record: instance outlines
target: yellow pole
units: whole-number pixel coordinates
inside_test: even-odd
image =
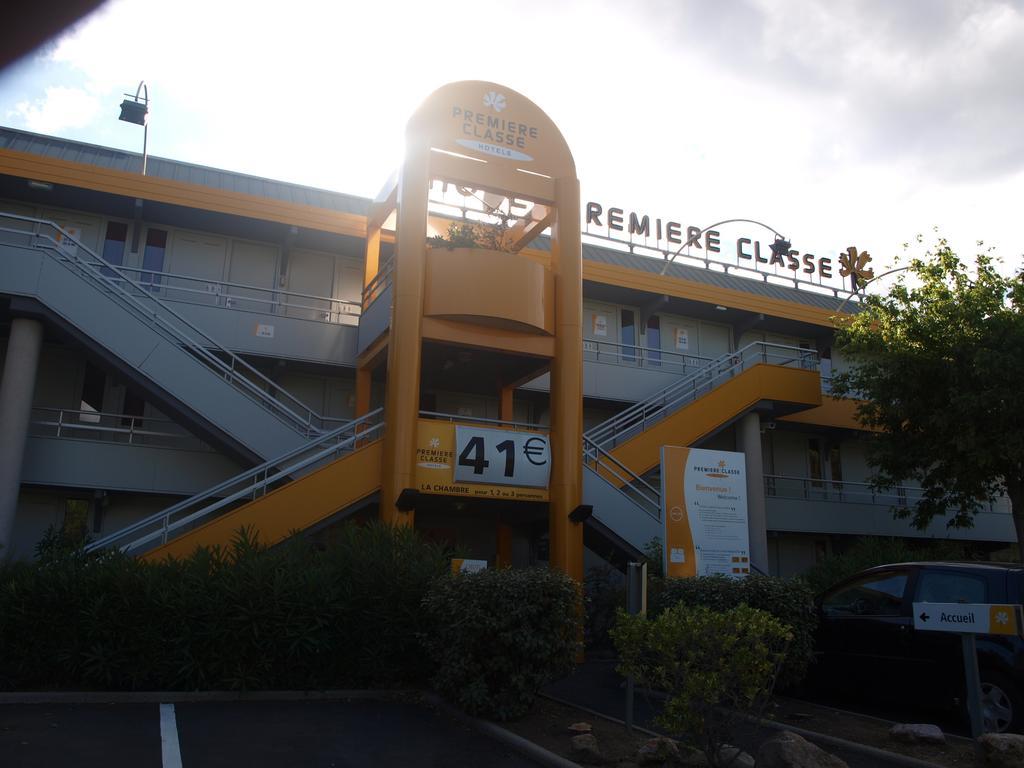
[[[514,421],[514,416],[513,398],[515,389],[514,385],[502,386],[500,392],[499,420],[504,421]]]
[[[372,371],[368,364],[365,367],[361,366],[357,368],[355,376],[355,406],[354,417],[358,418],[363,416],[370,411],[371,395]]]
[[[552,461],[549,512],[550,565],[561,570],[581,583],[583,576],[583,537],[582,524],[571,522],[568,516],[582,499],[582,273],[581,240],[579,227],[580,193],[578,179],[570,177],[555,179],[556,221],[552,228],[552,266],[555,273],[555,354],[551,369],[551,431]]]
[[[415,488],[414,459],[420,392],[421,341],[427,218],[427,198],[429,178],[429,148],[414,145],[410,140],[407,144],[407,156],[401,172],[398,191],[397,240],[393,280],[393,306],[387,358],[387,379],[384,417],[386,422],[379,519],[390,524],[413,525],[414,513],[398,511],[394,503],[404,488]]]

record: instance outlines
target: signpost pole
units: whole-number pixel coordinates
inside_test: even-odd
[[[629,562],[627,566],[626,575],[626,612],[631,615],[646,614],[646,597],[647,563]],[[627,676],[626,683],[625,722],[628,731],[632,732],[634,721],[634,680],[632,676]]]
[[[983,716],[981,702],[981,689],[976,647],[976,635],[972,633],[961,635],[966,680],[967,702],[970,719],[972,737],[976,740],[983,734],[984,730]]]

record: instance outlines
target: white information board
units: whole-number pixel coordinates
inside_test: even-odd
[[[665,572],[670,576],[688,576],[721,574],[740,577],[750,574],[749,538],[745,467],[744,453],[666,446],[662,450],[662,493],[665,528]]]

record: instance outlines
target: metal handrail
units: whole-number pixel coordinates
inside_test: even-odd
[[[28,246],[51,254],[58,262],[73,268],[76,273],[93,283],[152,328],[191,353],[195,358],[223,376],[227,382],[308,437],[322,432],[323,420],[321,416],[178,313],[152,293],[155,286],[136,282],[127,276],[122,268],[108,263],[53,222],[0,211],[0,218],[32,224],[32,231],[0,227],[0,231],[30,237]],[[57,233],[57,237],[50,237],[40,231],[42,227],[49,227]],[[79,256],[79,249],[91,256],[92,262]],[[93,261],[106,265],[99,268],[92,266]],[[274,392],[289,404],[284,403],[269,392]],[[202,339],[202,344],[197,342],[190,333]],[[110,273],[116,274],[121,279],[114,279]],[[129,293],[126,286],[135,289]],[[218,354],[226,358],[226,363]]]
[[[254,500],[266,494],[271,486],[282,481],[291,481],[297,473],[343,451],[358,448],[357,444],[371,439],[384,428],[382,407],[321,436],[315,440],[243,472],[193,496],[86,545],[86,553],[117,545],[124,552],[131,552],[157,539],[166,544],[171,533],[212,515],[241,500]],[[159,527],[119,546],[118,543],[155,525]],[[185,515],[172,522],[171,517]]]
[[[701,367],[712,361],[711,358],[669,350],[638,345],[633,345],[585,337],[583,341],[583,355],[586,360],[647,368],[690,368]],[[611,348],[610,353],[604,350]],[[609,356],[611,360],[605,360]]]
[[[795,364],[802,369],[818,370],[818,356],[816,351],[802,348],[765,342],[754,342],[741,349],[715,359],[697,371],[664,388],[645,400],[635,404],[613,417],[587,431],[585,436],[605,449],[617,445],[621,436],[627,434],[631,437],[715,388],[723,381],[731,378],[756,364],[770,364],[790,367]]]
[[[226,299],[223,307],[234,308],[232,302],[252,302],[269,306],[265,314],[276,314],[277,308],[307,310],[320,314],[332,322],[335,315],[339,318],[346,316],[357,317],[360,313],[361,307],[358,301],[335,298],[214,279],[204,278],[163,271],[120,265],[122,271],[156,278],[149,281],[135,281],[153,289],[166,292],[175,291],[200,296]],[[325,312],[322,307],[280,300],[276,297],[292,297],[313,301],[328,303],[332,308]],[[257,296],[232,294],[221,288],[244,290],[270,294],[272,298],[261,298]],[[202,284],[206,288],[192,288],[169,284],[171,280],[192,282]],[[91,266],[103,268],[107,266],[107,262],[93,262]],[[335,310],[334,306],[349,307],[352,311]],[[167,295],[166,300],[184,301],[184,299],[175,299]]]
[[[395,257],[393,255],[380,263],[377,274],[370,280],[364,288],[362,294],[362,305],[364,309],[368,307],[387,289],[391,282],[391,276],[394,270]]]
[[[449,413],[420,410],[419,416],[433,420],[446,421],[454,423],[460,421],[493,425],[496,427],[522,427],[531,430],[545,432],[550,430],[550,426],[531,423],[506,420],[502,420],[453,414]]]
[[[657,521],[661,521],[661,495],[660,490],[655,488],[620,461],[588,438],[584,437],[583,442],[584,465],[596,472],[604,471],[617,479],[622,485],[616,489],[626,494],[625,488],[634,494],[647,504],[640,504],[644,511]]]
[[[905,506],[924,497],[924,489],[917,487],[900,485],[881,490],[877,489],[869,483],[771,474],[764,475],[765,495],[777,498],[801,499],[842,503],[854,503],[884,506]],[[998,513],[994,503],[988,503],[988,512]],[[787,487],[798,487],[799,491],[786,492]]]
[[[179,445],[190,441],[205,450],[212,450],[196,437],[188,432],[170,432],[144,428],[143,424],[162,424],[175,425],[173,421],[165,418],[48,407],[33,407],[30,427],[46,429],[32,429],[32,435],[38,437],[88,439],[87,433],[127,437],[121,443],[134,444],[139,437],[146,438],[145,444],[151,446],[156,444],[149,439],[154,438]]]

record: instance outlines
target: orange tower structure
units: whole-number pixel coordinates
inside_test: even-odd
[[[580,192],[573,158],[558,128],[539,107],[513,90],[490,82],[469,81],[447,84],[428,97],[408,122],[404,165],[375,201],[368,217],[363,325],[356,383],[357,417],[370,409],[373,380],[384,380],[385,420],[380,499],[380,518],[396,525],[414,525],[418,498],[428,494],[449,499],[486,498],[548,504],[549,562],[577,579],[582,579],[583,526],[569,519],[582,494],[582,262],[579,220]],[[492,428],[427,420],[421,414],[421,366],[427,345],[486,356],[501,405],[499,423]],[[498,234],[494,247],[457,247],[457,243],[427,242],[431,234],[443,233],[448,223],[430,213],[430,191],[447,185],[478,195],[488,203],[478,226]],[[550,370],[550,433],[512,423],[512,390],[519,383]],[[546,230],[550,235],[550,255],[522,250]],[[497,540],[498,562],[507,543],[499,525]],[[374,305],[381,316],[379,333],[372,332]],[[395,234],[393,255],[386,252],[391,230]]]

